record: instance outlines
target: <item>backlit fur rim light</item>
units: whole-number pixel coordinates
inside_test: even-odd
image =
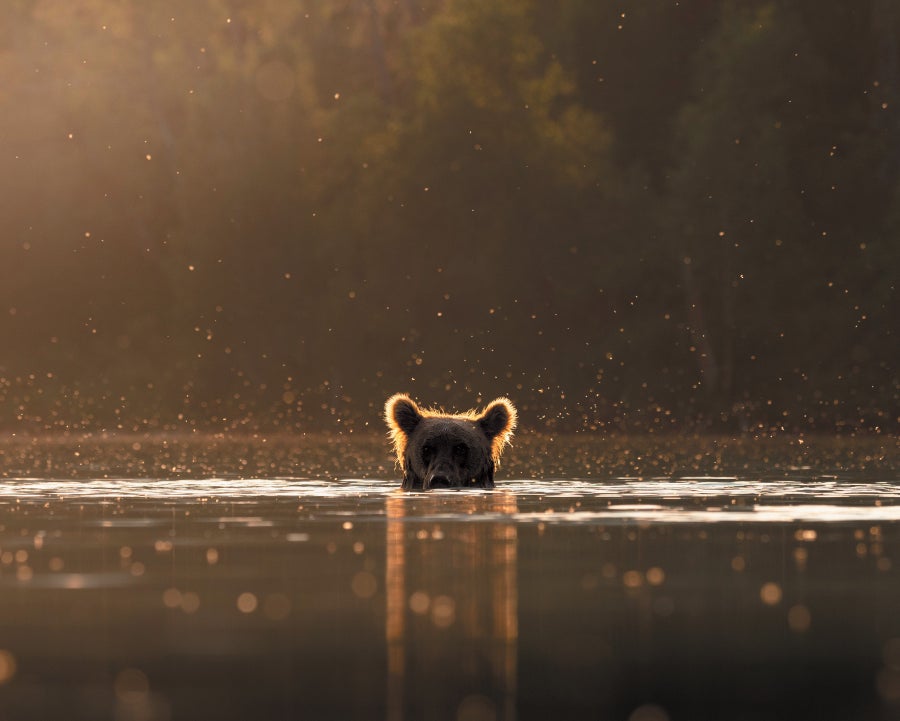
[[[491,451],[493,462],[499,466],[499,460],[505,447],[511,444],[511,439],[517,424],[517,412],[511,401],[503,396],[492,401],[480,412],[474,409],[459,413],[451,414],[435,408],[420,408],[407,393],[397,393],[389,398],[385,405],[385,419],[389,428],[388,434],[396,454],[398,464],[402,467],[408,440],[406,433],[397,424],[394,417],[394,410],[397,403],[402,402],[408,402],[423,418],[434,417],[439,417],[477,422],[498,405],[504,406],[509,417],[505,428],[492,439]]]

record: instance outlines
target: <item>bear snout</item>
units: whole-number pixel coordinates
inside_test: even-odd
[[[425,481],[423,485],[423,490],[442,488],[446,489],[453,488],[458,488],[462,486],[460,479],[453,469],[443,464],[428,470],[425,476]]]
[[[434,475],[427,484],[426,489],[443,488],[451,488],[452,486],[451,480],[446,475]]]

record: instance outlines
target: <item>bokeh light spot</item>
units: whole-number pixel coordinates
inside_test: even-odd
[[[767,582],[760,588],[760,597],[764,604],[771,606],[777,605],[782,599],[782,590],[779,584],[772,582]]]
[[[810,628],[811,622],[811,615],[809,609],[800,603],[791,607],[788,612],[788,624],[791,630],[798,633],[806,632]]]
[[[367,571],[360,571],[354,575],[351,584],[351,588],[355,596],[364,599],[368,599],[375,595],[377,588],[377,581],[374,575]]]
[[[258,604],[258,600],[255,594],[248,592],[244,592],[238,596],[236,604],[240,612],[247,614],[253,613],[257,608]]]
[[[409,606],[412,611],[417,614],[420,615],[427,613],[430,605],[430,598],[428,594],[422,591],[416,591],[411,594],[409,600]]]
[[[432,623],[439,628],[446,628],[450,626],[454,623],[456,615],[455,602],[451,597],[442,595],[435,598],[432,603],[431,613],[432,617]]]

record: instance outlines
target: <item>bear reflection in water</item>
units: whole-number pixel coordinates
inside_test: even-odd
[[[403,490],[428,490],[436,488],[481,488],[490,489],[494,487],[494,470],[504,448],[509,442],[516,425],[517,415],[514,405],[506,398],[494,399],[482,412],[470,411],[464,413],[452,414],[437,410],[420,408],[407,394],[396,394],[386,401],[385,416],[398,462],[403,472]]]
[[[502,491],[491,494],[393,494],[386,502],[387,530],[386,553],[386,636],[388,656],[387,719],[489,719],[508,721],[516,718],[518,636],[518,535],[514,518],[518,511],[516,496]],[[492,516],[492,520],[483,524],[468,521],[471,515]],[[431,520],[436,515],[450,516],[440,521]]]

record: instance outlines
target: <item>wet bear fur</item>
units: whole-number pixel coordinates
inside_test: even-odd
[[[440,410],[420,408],[407,394],[395,394],[385,404],[385,417],[396,456],[403,473],[402,488],[406,490],[428,490],[436,488],[481,488],[490,489],[494,487],[494,470],[505,446],[509,443],[516,426],[517,414],[514,405],[506,398],[495,399],[480,412],[471,411],[451,415]]]

